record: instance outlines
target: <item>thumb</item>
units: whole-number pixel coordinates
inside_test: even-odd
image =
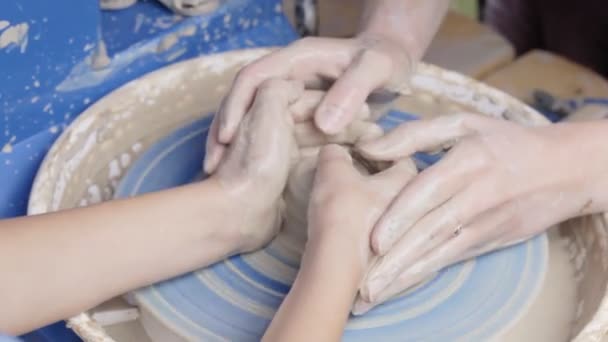
[[[324,182],[340,182],[354,174],[358,174],[353,164],[352,158],[345,148],[335,144],[330,144],[323,147],[320,152],[315,177],[315,183]]]
[[[376,89],[381,87],[391,79],[392,61],[388,56],[374,50],[362,49],[354,58],[350,65],[342,75],[332,86],[323,99],[315,114],[315,122],[322,131],[327,134],[335,134],[339,132],[351,122],[364,104],[368,96]]]

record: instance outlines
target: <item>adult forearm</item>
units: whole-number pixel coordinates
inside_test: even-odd
[[[359,29],[359,36],[375,37],[379,36],[388,38],[397,42],[408,52],[414,61],[419,61],[422,57],[436,32],[449,6],[449,0],[369,0],[365,2],[365,7]]]
[[[220,188],[211,181],[126,200],[109,202],[92,207],[4,221],[0,222],[0,303],[0,332],[21,333],[58,319],[66,318],[112,297],[142,286],[218,261],[237,249],[235,238],[227,233],[225,217]]]
[[[312,241],[307,244],[299,273],[290,291],[273,320],[264,337],[264,341],[340,341],[363,273],[360,255],[352,247],[352,242],[347,241],[348,237],[340,236],[332,236],[319,241]]]

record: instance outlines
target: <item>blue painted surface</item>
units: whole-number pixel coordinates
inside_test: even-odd
[[[90,105],[107,93],[129,81],[146,73],[175,62],[201,55],[251,47],[284,45],[298,37],[280,10],[280,0],[229,0],[212,14],[196,17],[177,16],[152,0],[143,0],[122,12],[99,11],[95,0],[64,3],[11,2],[3,6],[0,21],[8,21],[11,25],[0,32],[21,24],[28,24],[27,45],[12,44],[0,50],[0,151],[0,180],[19,178],[19,184],[0,189],[0,217],[23,215],[28,192],[40,161],[61,130]],[[94,69],[90,58],[98,48],[99,36],[103,37],[111,63],[105,67]],[[172,37],[177,38],[175,45],[166,44]]]
[[[480,257],[474,261],[455,265],[444,270],[435,278],[410,294],[390,301],[359,317],[352,317],[344,334],[343,341],[414,341],[487,340],[526,308],[526,304],[534,298],[544,278],[548,253],[545,235],[525,243]],[[256,267],[247,256],[236,256],[206,269],[172,279],[138,291],[136,298],[183,335],[195,340],[218,340],[217,336],[236,341],[258,341],[272,318],[236,305],[214,287],[218,282],[223,293],[227,291],[249,305],[264,308],[269,312],[276,310],[292,283],[273,278]],[[204,145],[211,117],[207,117],[174,132],[151,147],[135,162],[118,187],[116,197],[126,197],[156,191],[189,183],[200,173],[200,166],[204,157]],[[276,240],[256,254],[269,256],[293,271],[297,271],[297,259],[285,261],[286,255],[275,257],[280,249]],[[386,131],[415,116],[394,111],[379,122]],[[419,165],[436,161],[438,157],[420,154]],[[441,299],[442,292],[452,287],[458,290]],[[390,324],[377,322],[393,319]],[[203,279],[214,279],[211,283]]]
[[[212,14],[195,17],[177,16],[153,0],[141,0],[130,8],[119,11],[100,11],[96,0],[60,1],[10,1],[2,5],[0,16],[0,33],[27,24],[27,31],[23,40],[0,49],[0,198],[0,218],[19,216],[26,213],[28,195],[37,170],[47,151],[64,128],[89,106],[104,95],[129,81],[149,72],[172,63],[201,55],[245,48],[284,45],[298,37],[282,13],[279,0],[229,0]],[[24,336],[25,341],[79,341],[61,322],[52,326]],[[111,63],[103,68],[94,69],[90,57],[98,50],[100,37],[105,43]],[[177,37],[177,42],[165,50],[159,46],[169,36]]]
[[[0,51],[0,112],[3,116],[0,125],[0,179],[7,180],[0,190],[0,217],[11,217],[25,214],[27,196],[37,169],[45,153],[64,127],[91,104],[110,91],[131,80],[151,71],[171,63],[200,55],[236,49],[287,44],[297,37],[280,10],[278,0],[249,1],[245,0],[231,0],[211,14],[197,17],[179,17],[152,0],[142,1],[124,11],[102,12],[98,10],[96,0],[60,3],[13,2],[4,5],[0,20],[10,22],[10,27],[26,23],[29,27],[27,35],[28,43],[23,50],[19,44],[12,44]],[[111,62],[106,68],[95,70],[90,66],[90,57],[97,49],[99,34],[104,38]],[[177,42],[164,51],[158,45],[169,36],[178,36]]]

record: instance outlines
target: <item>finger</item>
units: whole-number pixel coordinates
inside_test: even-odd
[[[292,120],[286,113],[289,104],[296,100],[303,91],[303,85],[299,82],[280,80],[269,80],[262,83],[251,110],[243,122],[242,128],[243,130],[242,134],[246,136],[245,142],[250,154],[248,161],[253,164],[258,160],[265,160],[267,155],[273,156],[275,152],[278,159],[285,155],[289,155],[292,146],[289,142],[289,137],[293,136],[292,129]]]
[[[334,135],[327,135],[318,129],[312,121],[309,121],[301,123],[295,125],[295,135],[299,147],[311,147],[325,145],[329,143],[353,145],[359,141],[373,139],[382,135],[383,131],[381,127],[374,123],[361,121],[356,121],[339,133]]]
[[[494,235],[491,229],[486,229],[477,233],[475,229],[467,225],[456,238],[450,239],[439,247],[428,253],[400,272],[398,276],[393,279],[387,287],[376,293],[370,293],[364,284],[359,295],[359,302],[356,306],[358,314],[364,313],[400,293],[411,288],[416,285],[422,280],[430,278],[442,269],[456,263],[469,259],[498,248],[497,243],[490,243],[486,246],[478,248],[472,248],[478,243],[480,239],[490,240],[494,239]],[[484,224],[492,226],[498,225],[500,221],[493,222],[498,217],[489,217]]]
[[[426,274],[418,274],[415,276],[407,279],[409,286],[402,286],[401,283],[395,282],[391,284],[388,288],[381,292],[375,300],[370,302],[363,296],[359,292],[352,309],[353,315],[360,315],[364,314],[373,308],[389,300],[421,283],[433,278],[437,273],[428,273]]]
[[[344,73],[336,81],[327,93],[315,114],[315,122],[320,129],[327,134],[335,134],[340,131],[354,119],[355,115],[365,102],[366,99],[369,94],[390,80],[392,67],[392,60],[384,54],[371,50],[366,49],[358,53]]]
[[[410,288],[418,283],[419,279],[424,279],[451,265],[464,261],[506,246],[503,242],[497,240],[503,233],[499,232],[514,226],[511,219],[512,210],[501,208],[491,210],[484,214],[474,223],[465,226],[457,237],[450,239],[440,246],[424,255],[400,272],[398,276],[393,279],[387,287],[377,293],[372,294],[371,299],[368,293],[361,294],[361,301],[360,308],[368,310],[384,302],[400,292]]]
[[[325,93],[324,91],[318,90],[306,90],[298,100],[294,104],[290,106],[290,111],[295,122],[297,123],[307,121],[312,119],[314,111],[321,101]]]
[[[325,91],[315,90],[308,90],[289,108],[296,123],[313,120],[315,111],[321,102],[326,93]],[[359,108],[355,118],[357,120],[368,120],[371,116],[369,104],[365,103]]]
[[[220,118],[219,139],[221,143],[228,144],[232,139],[242,119],[252,103],[259,85],[264,81],[271,78],[294,79],[304,81],[308,83],[313,83],[323,76],[333,76],[337,75],[350,57],[348,51],[351,45],[343,39],[317,38],[312,37],[299,40],[282,49],[275,51],[243,68],[237,75],[228,94],[225,99],[225,104],[218,113]],[[319,55],[317,51],[325,52]]]
[[[283,63],[289,63],[291,67],[291,71],[290,75],[293,79],[306,80],[307,88],[311,88],[313,79],[320,80],[335,80],[341,75],[351,62],[353,56],[359,47],[350,40],[341,38],[311,37],[306,37],[291,44],[287,47],[278,51],[279,54],[286,53],[279,59]],[[323,81],[321,85],[328,84]],[[314,78],[309,77],[314,74]],[[325,89],[316,87],[316,89]],[[278,57],[275,62],[279,61]]]
[[[230,90],[224,99],[223,104],[218,113],[219,119],[219,142],[225,144],[230,143],[239,125],[245,114],[253,103],[258,87],[265,81],[272,78],[289,78],[290,67],[289,62],[293,54],[297,54],[297,51],[283,49],[274,52],[246,66],[239,71],[233,82]]]
[[[417,169],[415,164],[412,159],[408,158],[404,158],[395,162],[392,166],[374,175],[370,176],[372,182],[376,182],[380,185],[392,182],[396,180],[403,182],[405,177],[410,179],[417,174]]]
[[[319,182],[325,182],[334,180],[337,177],[341,178],[346,177],[355,171],[353,164],[352,158],[346,149],[336,144],[331,144],[323,147],[319,153],[318,162],[315,178],[315,185]]]
[[[477,161],[475,157],[457,147],[449,152],[442,160],[426,169],[405,186],[376,224],[371,236],[371,242],[374,252],[379,255],[384,255],[391,249],[395,242],[408,232],[411,227],[426,214],[443,203],[470,184],[480,172],[483,167],[483,161]]]
[[[455,115],[441,116],[436,119],[411,121],[401,125],[379,139],[359,144],[357,148],[363,156],[376,160],[392,160],[410,156],[416,152],[433,150],[447,144],[453,144],[454,141],[470,134],[484,130],[499,120],[485,118],[479,115],[471,114],[459,114]]]
[[[492,198],[490,191],[493,191],[491,187],[480,184],[475,184],[454,196],[424,216],[414,224],[370,270],[362,290],[368,300],[373,301],[379,293],[392,284],[402,271],[419,261],[430,252],[452,239],[457,238],[465,225],[488,207],[493,207],[495,203],[491,200],[485,201],[481,206],[479,202],[480,198],[487,199]]]
[[[259,106],[266,107],[270,106],[282,110],[281,116],[287,117],[286,113],[289,107],[295,103],[301,97],[304,92],[304,85],[302,82],[295,80],[273,79],[268,79],[260,84],[253,106]],[[289,121],[292,121],[291,116]]]
[[[210,128],[208,134],[206,144],[206,150],[204,164],[204,171],[208,174],[212,174],[217,168],[224,155],[226,148],[226,146],[222,144],[218,141],[218,118],[214,117]]]
[[[285,115],[289,102],[297,96],[298,87],[294,84],[287,81],[271,80],[263,83],[260,87],[260,91],[252,107],[240,124],[236,135],[226,152],[226,156],[218,167],[225,171],[224,178],[234,174],[267,175],[273,175],[274,181],[269,183],[283,186],[286,179],[289,168],[291,152],[294,148],[293,130],[290,115]],[[268,189],[269,193],[277,189]]]
[[[409,157],[398,161],[388,168],[374,175],[370,176],[370,180],[376,188],[385,192],[391,199],[398,194],[403,187],[417,175],[417,169],[415,164]]]
[[[547,208],[547,203],[551,203],[551,199],[558,198],[564,189],[556,189],[526,196],[522,199],[513,200],[497,206],[477,216],[471,223],[464,226],[458,236],[449,240],[434,250],[430,251],[400,273],[398,277],[394,279],[388,287],[376,295],[376,301],[365,301],[365,307],[372,307],[384,301],[385,298],[389,298],[397,291],[409,288],[415,283],[414,279],[418,279],[424,275],[434,273],[454,264],[503,248],[516,244],[531,238],[545,229],[575,214],[577,208],[585,205],[584,198],[568,198],[568,207],[563,207],[558,203],[552,208]],[[556,214],[543,215],[539,213],[539,208],[550,209],[541,212],[555,212]]]
[[[252,66],[245,66],[237,75],[234,81],[229,92],[224,99],[223,104],[218,112],[219,123],[218,139],[220,143],[226,144],[230,143],[243,117],[253,102],[257,86],[263,81],[262,75],[255,74],[251,71]]]

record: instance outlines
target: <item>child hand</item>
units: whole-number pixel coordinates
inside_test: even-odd
[[[207,162],[205,168],[207,172],[214,172],[217,163],[223,158],[225,147],[233,142],[237,129],[250,110],[250,104],[255,103],[263,83],[270,79],[290,79],[317,86],[327,79],[336,80],[328,91],[324,93],[319,106],[315,106],[314,122],[324,134],[334,135],[342,131],[355,120],[358,112],[369,95],[376,90],[385,89],[391,92],[402,92],[407,90],[412,69],[410,52],[395,40],[382,35],[367,34],[360,37],[351,39],[342,39],[310,37],[299,40],[256,61],[243,68],[238,74],[213,123],[216,128],[216,134],[209,135],[207,144],[215,157]]]
[[[308,224],[309,244],[332,244],[335,248],[336,258],[351,256],[358,259],[357,268],[362,277],[363,272],[371,262],[372,254],[369,238],[373,226],[403,186],[416,175],[416,169],[414,164],[409,158],[399,161],[389,168],[375,175],[364,175],[355,168],[353,161],[346,149],[337,145],[328,145],[322,149],[319,158],[308,213]]]
[[[303,91],[303,86],[299,83],[280,80],[265,81],[260,88],[253,104],[239,126],[232,144],[228,146],[225,155],[212,177],[219,183],[226,198],[228,208],[238,208],[225,216],[233,221],[230,226],[235,227],[235,238],[243,242],[239,252],[245,252],[257,249],[269,241],[278,231],[281,225],[280,210],[282,192],[286,184],[292,157],[297,150],[294,134],[294,124],[290,115],[286,115],[289,105],[298,99]],[[212,126],[210,134],[214,134],[216,127]]]

